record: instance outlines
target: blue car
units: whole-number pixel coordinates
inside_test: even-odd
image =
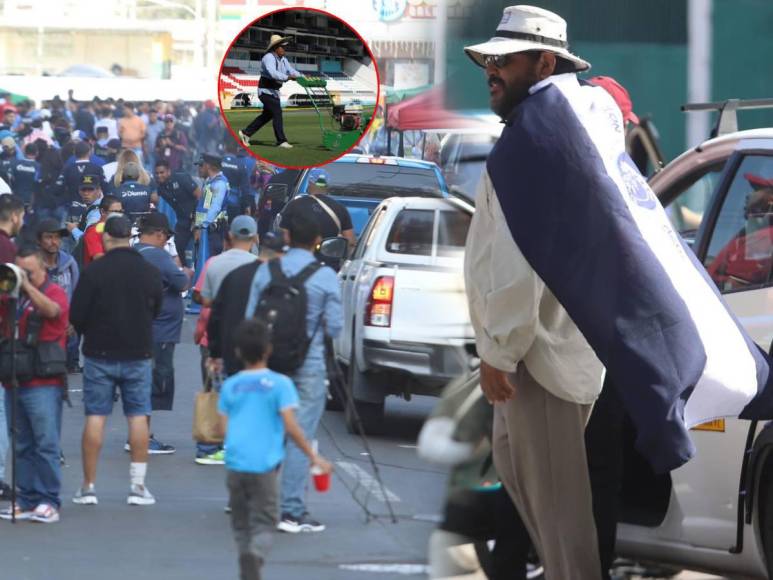
[[[449,193],[447,185],[438,166],[432,162],[394,157],[357,154],[348,154],[324,166],[324,170],[327,175],[327,194],[333,197],[347,208],[351,216],[355,235],[359,236],[373,210],[386,198],[395,197],[448,197]],[[306,194],[311,169],[306,169],[301,176],[296,189],[291,198]]]

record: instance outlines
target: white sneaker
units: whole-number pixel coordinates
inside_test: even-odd
[[[50,504],[42,503],[37,506],[30,518],[31,521],[41,523],[54,523],[58,522],[60,518],[58,510]]]
[[[293,148],[293,146],[286,141],[281,143],[277,146],[280,148],[284,148],[286,149]]]
[[[98,499],[96,494],[94,485],[90,484],[87,488],[79,488],[72,499],[73,503],[81,505],[98,505]]]
[[[250,145],[249,141],[249,137],[241,130],[238,130],[238,135],[242,143],[245,147],[249,147]]]
[[[127,504],[132,505],[144,506],[147,505],[152,505],[156,503],[154,496],[150,493],[146,487],[142,485],[132,485],[130,489],[130,493],[127,498]]]

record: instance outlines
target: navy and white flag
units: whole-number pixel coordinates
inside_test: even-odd
[[[692,426],[721,417],[773,419],[773,388],[768,358],[752,341],[726,306],[701,264],[671,226],[664,210],[625,151],[623,124],[619,109],[603,88],[580,85],[574,73],[554,76],[533,87],[530,96],[516,108],[488,159],[487,168],[513,238],[525,257],[570,315],[608,371],[637,430],[637,446],[658,472],[673,469],[688,461],[695,451],[687,431]]]

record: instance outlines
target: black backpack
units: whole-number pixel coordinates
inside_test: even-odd
[[[322,265],[316,261],[309,264],[293,277],[288,278],[281,269],[279,259],[275,258],[268,263],[271,280],[262,292],[253,317],[265,322],[271,332],[273,352],[268,362],[269,368],[279,373],[290,373],[296,370],[303,364],[312,339],[318,330],[319,322],[310,338],[307,333],[307,295],[305,283]]]

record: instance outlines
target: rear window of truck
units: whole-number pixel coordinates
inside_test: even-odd
[[[442,256],[453,255],[464,249],[466,238],[472,216],[463,211],[406,209],[399,213],[392,225],[387,239],[386,246],[387,251],[391,253],[429,256],[433,255]]]

